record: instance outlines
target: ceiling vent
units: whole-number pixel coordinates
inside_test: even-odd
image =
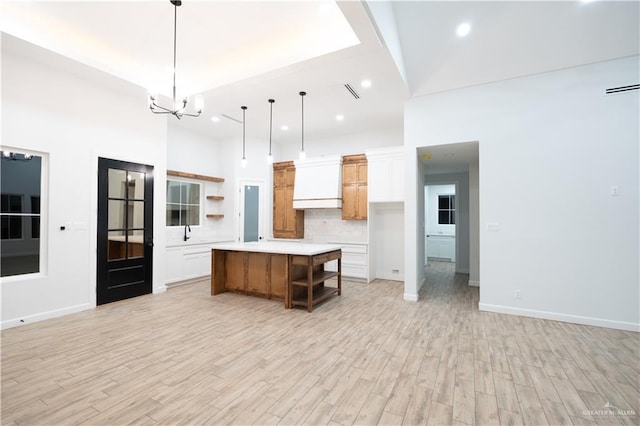
[[[630,91],[639,90],[640,88],[640,84],[633,84],[635,85],[630,85],[611,88],[606,89],[606,94],[613,94],[626,92]]]
[[[355,99],[359,99],[360,97],[360,96],[354,88],[348,83],[347,82],[344,86]]]
[[[221,116],[233,121],[237,123],[242,124],[242,121],[234,118],[225,114],[221,114]]]

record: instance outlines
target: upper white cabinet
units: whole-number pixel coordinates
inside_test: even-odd
[[[368,202],[404,202],[404,146],[383,148],[366,151],[368,166]]]

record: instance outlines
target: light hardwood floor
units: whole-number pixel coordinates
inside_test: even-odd
[[[85,312],[2,331],[2,424],[56,425],[61,424],[332,424],[410,424],[496,425],[501,424],[639,424],[640,407],[640,334],[628,332],[477,311],[478,289],[466,286],[467,275],[454,275],[449,264],[432,262],[419,303],[402,301],[403,283],[379,280],[369,285],[345,281],[342,296],[331,299],[311,312],[283,309],[282,303],[227,293],[211,298],[207,281],[174,288],[163,294],[145,296]]]

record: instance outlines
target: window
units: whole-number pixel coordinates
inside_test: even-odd
[[[200,184],[180,181],[167,180],[167,187],[166,226],[200,225]]]
[[[438,195],[438,224],[449,225],[455,224],[455,195]]]
[[[9,276],[20,275],[40,272],[41,244],[40,240],[41,230],[41,212],[40,208],[42,172],[42,157],[31,154],[2,150],[0,157],[1,164],[0,216],[0,276],[4,277]]]
[[[23,210],[22,206],[23,195],[19,194],[8,194],[2,193],[0,197],[1,201],[1,238],[3,240],[18,240],[22,239],[22,224],[23,220],[22,216]]]

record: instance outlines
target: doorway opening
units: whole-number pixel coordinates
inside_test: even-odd
[[[451,184],[425,185],[425,266],[430,261],[438,261],[455,263],[456,259],[456,183]]]

